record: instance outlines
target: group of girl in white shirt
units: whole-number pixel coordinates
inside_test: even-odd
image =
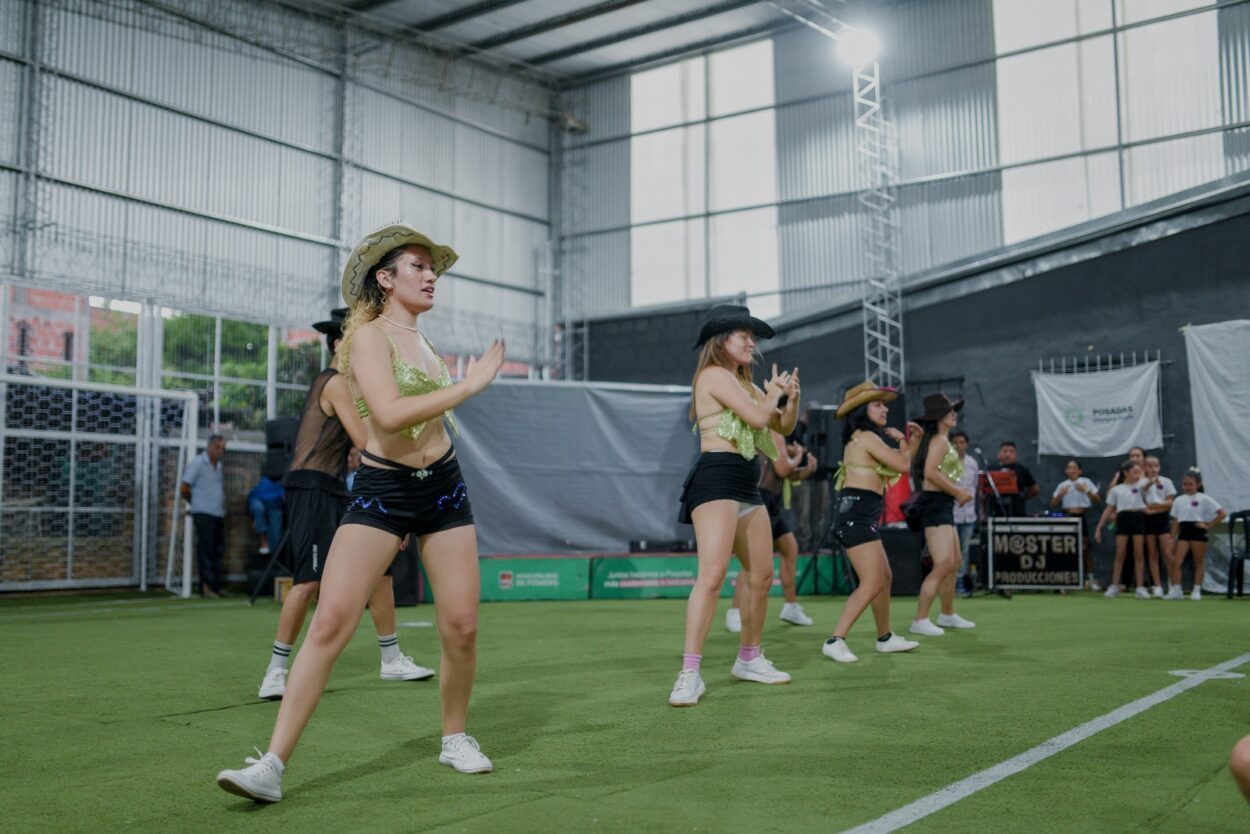
[[[1105,507],[1094,532],[1094,540],[1101,544],[1103,527],[1113,520],[1116,546],[1112,579],[1104,595],[1112,599],[1124,590],[1121,578],[1128,551],[1132,548],[1137,598],[1183,599],[1181,567],[1187,556],[1192,555],[1194,562],[1194,579],[1190,599],[1199,601],[1204,575],[1208,530],[1222,521],[1226,514],[1216,501],[1204,493],[1201,475],[1196,467],[1189,470],[1182,480],[1180,494],[1171,479],[1160,475],[1160,460],[1135,447],[1121,467],[1106,496]],[[1066,469],[1069,479],[1057,488],[1054,498],[1065,507],[1082,505],[1087,509],[1100,499],[1092,482],[1080,476],[1080,466],[1071,460]],[[1164,593],[1159,560],[1161,554],[1168,574],[1169,590]],[[1148,566],[1151,584],[1146,587],[1144,573]]]
[[[1190,599],[1200,600],[1208,530],[1223,520],[1226,514],[1216,501],[1203,492],[1201,474],[1196,467],[1189,470],[1182,481],[1180,494],[1172,480],[1160,474],[1160,461],[1136,446],[1114,477],[1105,500],[1105,506],[1094,533],[1094,541],[1101,543],[1103,527],[1113,520],[1116,548],[1112,579],[1104,595],[1113,599],[1124,590],[1121,579],[1128,552],[1132,548],[1137,598],[1183,599],[1181,569],[1187,555],[1194,559],[1194,581]],[[1104,503],[1094,482],[1083,476],[1079,461],[1069,460],[1065,467],[1066,480],[1057,485],[1049,505],[1081,520],[1083,530],[1088,537],[1088,522],[1095,504]],[[1084,566],[1091,590],[1102,590],[1093,577],[1092,562],[1088,547],[1084,551]],[[1170,589],[1164,594],[1159,558],[1162,554]],[[1146,568],[1150,571],[1151,586],[1144,585]]]

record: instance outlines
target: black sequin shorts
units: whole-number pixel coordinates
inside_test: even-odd
[[[747,460],[735,452],[703,452],[685,479],[680,499],[679,521],[684,524],[692,524],[692,511],[701,505],[716,500],[733,500],[745,504],[760,505],[764,503],[757,485],[759,476],[758,464],[753,460]]]
[[[916,500],[916,510],[919,515],[921,529],[954,524],[953,511],[955,506],[954,497],[943,492],[925,490],[920,495]]]
[[[350,498],[340,525],[359,524],[390,532],[401,538],[409,534],[421,536],[475,523],[462,473],[452,448],[435,463],[424,469],[413,468],[391,461],[369,456],[394,468],[385,469],[363,462],[356,474]]]
[[[884,506],[883,496],[877,492],[858,488],[846,487],[838,494],[836,508],[835,536],[844,548],[848,548],[880,540],[879,525]]]

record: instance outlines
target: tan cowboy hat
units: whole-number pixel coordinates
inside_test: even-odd
[[[353,305],[359,297],[365,280],[369,272],[385,254],[398,247],[413,245],[424,247],[430,252],[436,274],[441,275],[457,261],[458,255],[451,247],[438,244],[409,224],[398,222],[387,225],[366,235],[357,243],[347,258],[342,277],[342,295],[349,305]]]
[[[900,392],[892,388],[877,386],[868,380],[848,389],[836,412],[836,417],[841,418],[860,406],[873,401],[889,402],[897,398]]]

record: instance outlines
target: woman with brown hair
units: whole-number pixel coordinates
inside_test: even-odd
[[[924,413],[914,421],[924,432],[912,464],[913,481],[922,488],[914,508],[920,517],[927,547],[934,565],[921,586],[916,617],[909,629],[911,633],[933,636],[942,636],[945,628],[972,629],[976,624],[961,617],[954,612],[955,578],[962,560],[958,534],[954,525],[954,506],[972,500],[971,493],[959,485],[965,473],[962,457],[948,439],[949,432],[957,423],[964,400],[952,401],[942,393],[926,395],[923,401]],[[940,598],[940,614],[936,626],[928,619],[934,598]]]
[[[876,650],[883,653],[905,652],[917,648],[919,644],[893,633],[889,618],[892,574],[881,539],[879,525],[884,505],[883,494],[909,469],[921,439],[921,428],[913,423],[909,424],[907,435],[887,425],[888,403],[897,398],[898,392],[866,381],[847,390],[844,400],[835,415],[844,420],[842,432],[843,456],[835,475],[836,506],[835,537],[845,550],[858,578],[858,587],[847,599],[831,636],[825,642],[821,652],[839,663],[852,663],[859,660],[846,644],[846,635],[867,607],[872,606],[877,633]]]
[[[436,618],[441,644],[442,747],[438,761],[462,772],[488,772],[493,766],[464,728],[476,667],[476,636],[480,581],[474,520],[464,481],[443,421],[456,430],[452,409],[489,386],[504,360],[504,343],[496,341],[467,371],[463,380],[454,384],[444,362],[418,327],[418,316],[433,309],[437,279],[458,259],[451,247],[440,246],[407,224],[392,224],[365,237],[353,249],[343,273],[342,292],[351,308],[340,349],[345,373],[369,435],[347,509],[333,540],[321,583],[319,603],[303,645],[292,668],[267,752],[243,769],[221,771],[216,780],[225,791],[266,803],[281,800],[281,775],[324,690],[333,665],[354,632],[370,594],[408,534],[419,538],[422,562],[436,597]]]
[[[691,417],[699,434],[701,455],[683,484],[679,520],[695,527],[698,556],[698,573],[688,601],[682,669],[670,695],[670,706],[696,706],[706,688],[700,674],[702,651],[715,611],[731,555],[737,551],[749,589],[740,606],[742,624],[739,653],[730,673],[738,679],[770,684],[789,684],[791,676],[776,669],[759,650],[772,573],[772,547],[771,528],[757,484],[759,473],[755,460],[757,449],[773,460],[779,455],[769,429],[786,436],[797,422],[800,392],[797,369],[790,373],[778,373],[776,365],[762,390],[751,378],[757,339],[773,337],[775,331],[765,322],[751,316],[747,307],[723,304],[712,310],[695,346],[700,353],[692,385]]]

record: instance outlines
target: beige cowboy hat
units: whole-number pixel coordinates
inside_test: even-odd
[[[353,305],[359,297],[366,277],[371,269],[389,252],[397,247],[414,245],[424,247],[430,252],[436,274],[441,275],[457,261],[458,255],[451,247],[438,244],[409,224],[397,222],[383,227],[364,236],[355,246],[347,258],[342,277],[342,294],[348,305]]]
[[[848,389],[841,404],[837,407],[836,416],[841,418],[860,406],[873,401],[889,402],[899,397],[899,392],[892,388],[878,386],[868,380]]]

